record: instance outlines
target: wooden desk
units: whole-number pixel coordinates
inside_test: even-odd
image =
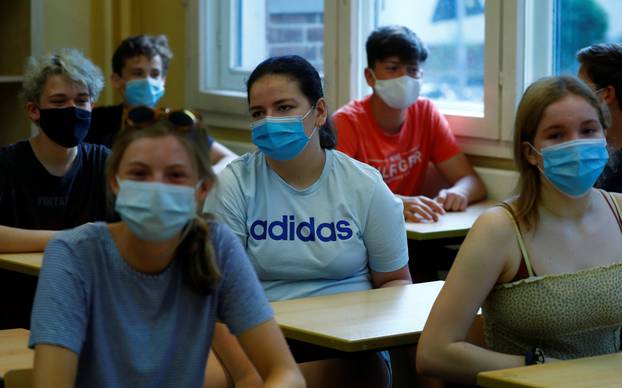
[[[498,388],[529,387],[562,387],[566,388],[581,387],[622,387],[622,382],[622,352],[606,355],[545,364],[478,373],[477,383],[483,387]]]
[[[42,252],[37,252],[33,253],[0,253],[0,268],[12,271],[14,271],[34,276],[38,276],[42,264],[43,254]]]
[[[444,282],[436,281],[405,286],[385,288],[276,302],[272,303],[276,320],[284,334],[288,338],[342,351],[351,352],[376,349],[380,350],[398,346],[416,344],[435,300]]]
[[[33,368],[34,352],[27,347],[28,343],[29,331],[24,329],[11,329],[7,330],[0,330],[0,377],[4,376],[7,371],[15,369],[24,369]]]
[[[483,211],[498,203],[498,201],[490,200],[486,200],[470,205],[464,212],[448,212],[440,217],[438,222],[420,223],[416,223],[406,222],[406,228],[408,239],[417,240],[424,240],[441,239],[459,237],[465,237],[475,221]]]

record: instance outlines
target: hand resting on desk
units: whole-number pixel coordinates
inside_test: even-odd
[[[445,214],[445,211],[440,203],[432,199],[425,196],[407,196],[395,195],[402,200],[404,207],[403,211],[405,220],[407,222],[434,222],[438,221],[439,215]]]

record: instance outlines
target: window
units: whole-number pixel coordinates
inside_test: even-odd
[[[217,34],[212,34],[219,40],[207,39],[203,42],[204,52],[216,54],[212,57],[203,62],[202,73],[215,75],[206,79],[205,89],[215,89],[239,91],[245,91],[245,80],[255,66],[268,57],[293,54],[302,56],[314,65],[321,72],[323,67],[323,3],[315,0],[231,0],[227,1],[204,1],[203,18],[208,19],[211,12],[220,16],[212,20],[216,25]],[[209,23],[202,23],[203,35],[209,37],[215,27]]]
[[[577,74],[579,65],[575,56],[576,52],[580,49],[595,43],[612,42],[622,42],[622,23],[617,22],[619,17],[622,13],[622,3],[618,0],[555,0],[554,5],[554,12],[555,28],[553,32],[553,56],[552,60],[553,74],[561,74],[566,73]]]
[[[375,0],[376,15],[374,28],[381,25],[395,24],[407,26],[421,38],[431,52],[424,66],[424,79],[422,94],[431,99],[444,111],[469,116],[484,117],[484,49],[485,37],[484,0],[444,0],[417,2],[406,0]]]
[[[438,0],[413,2],[408,0],[368,0],[368,9],[373,10],[366,28],[362,30],[363,44],[371,31],[378,26],[392,24],[405,25],[415,32],[423,41],[430,51],[427,61],[423,65],[424,74],[422,88],[422,95],[433,100],[442,113],[446,116],[455,134],[467,138],[500,139],[498,116],[500,61],[499,45],[501,4],[500,0]],[[356,96],[360,98],[371,91],[361,74],[359,92]],[[359,52],[359,62],[363,65],[357,72],[362,73],[362,67],[367,65],[364,47]]]
[[[622,8],[620,0],[366,0],[196,0],[189,3],[188,30],[189,51],[188,104],[205,110],[210,124],[226,128],[247,129],[249,121],[244,90],[244,81],[253,67],[267,56],[294,53],[301,55],[313,63],[323,75],[329,105],[333,109],[370,92],[362,74],[366,63],[364,44],[369,33],[377,26],[390,23],[407,25],[418,34],[430,49],[430,55],[424,66],[424,95],[432,99],[446,116],[466,153],[511,159],[512,130],[515,110],[525,87],[534,80],[548,74],[577,73],[575,54],[578,49],[596,42],[622,41],[622,23],[614,23]]]

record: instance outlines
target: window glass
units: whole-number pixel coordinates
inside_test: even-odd
[[[236,70],[250,71],[261,61],[271,56],[290,55],[294,54],[302,56],[315,66],[321,72],[323,68],[324,10],[323,1],[311,0],[236,0],[232,2],[233,9],[232,18],[232,33],[233,37],[230,41],[231,67]]]
[[[556,0],[554,9],[555,27],[553,35],[553,74],[577,73],[579,65],[576,59],[576,52],[580,49],[595,43],[622,42],[622,24],[618,20],[622,14],[622,1],[618,0]]]
[[[401,0],[375,0],[376,15],[374,22],[375,26],[394,24],[405,25],[415,32],[423,41],[429,49],[428,59],[422,66],[424,71],[422,89],[422,95],[434,100],[443,111],[461,112],[467,115],[483,117],[484,111],[484,60],[485,26],[484,12],[485,0],[445,0],[423,1]]]

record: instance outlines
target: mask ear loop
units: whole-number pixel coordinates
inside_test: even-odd
[[[313,104],[307,113],[302,117],[301,121],[304,121],[312,111],[316,109],[316,104]],[[312,138],[319,127],[314,123],[314,128],[312,132],[307,138],[310,139]]]
[[[368,68],[374,80],[375,81],[377,82],[378,80],[376,76],[375,77],[375,72],[372,70],[374,69]]]
[[[302,116],[301,120],[305,120],[314,109],[315,111],[316,105],[314,104],[312,105],[311,105],[310,109]]]
[[[542,156],[542,153],[535,148],[535,146],[533,146],[530,142],[526,142],[534,151],[535,152],[539,155]]]
[[[543,156],[541,152],[536,149],[534,145],[533,145],[529,142],[526,143],[534,150],[532,151],[536,152],[542,159],[543,157]],[[536,163],[536,167],[545,178],[546,179],[548,180],[544,171],[539,165],[540,164]],[[543,162],[544,164],[544,161]]]

